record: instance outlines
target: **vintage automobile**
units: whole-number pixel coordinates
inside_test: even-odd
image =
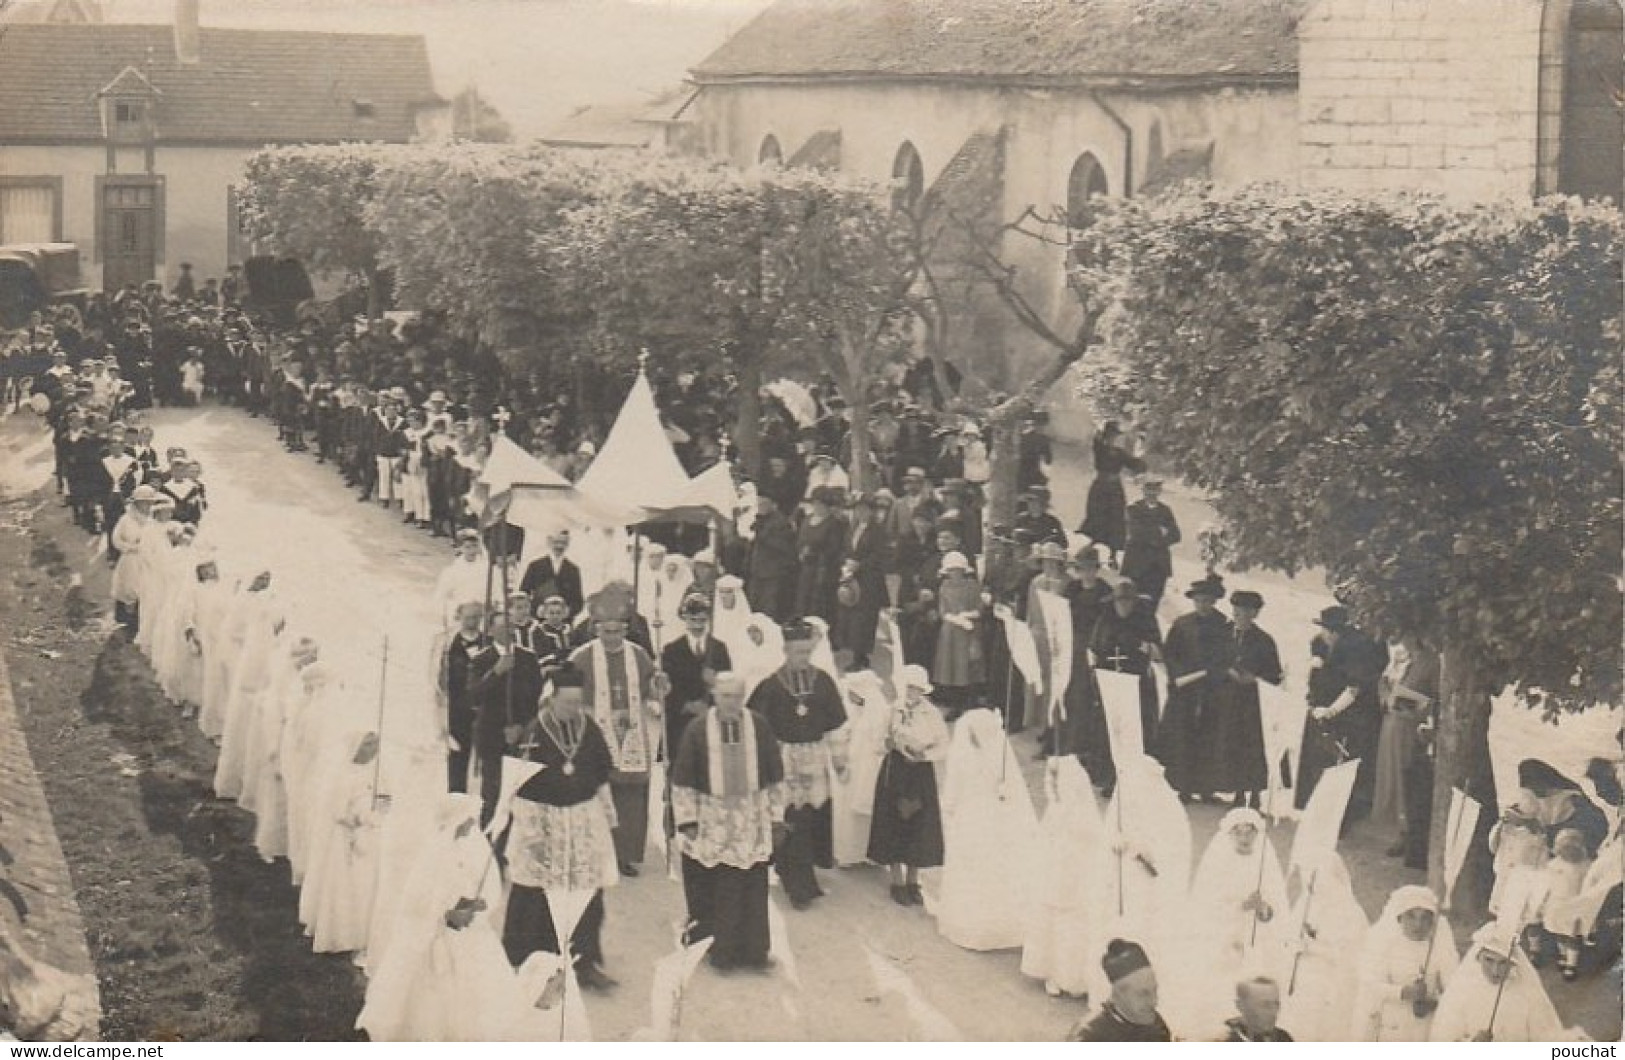
[[[31,314],[53,303],[68,302],[82,309],[89,292],[81,283],[79,247],[71,243],[0,244],[0,330],[21,328],[27,325]]]

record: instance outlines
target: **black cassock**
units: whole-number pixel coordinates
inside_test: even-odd
[[[609,749],[596,723],[584,714],[576,724],[584,726],[579,749],[566,772],[566,755],[536,721],[529,725],[521,752],[526,759],[546,767],[519,787],[514,798],[556,807],[576,806],[596,798],[601,788],[608,783],[612,765]],[[545,890],[516,883],[511,887],[501,941],[511,964],[518,968],[534,952],[560,953],[558,935]],[[601,932],[606,912],[601,888],[587,905],[569,939],[573,962],[597,966],[603,963]]]
[[[1192,612],[1178,617],[1171,626],[1163,649],[1168,675],[1168,702],[1153,744],[1155,757],[1163,764],[1169,785],[1180,793],[1210,794],[1220,789],[1213,786],[1214,777],[1220,773],[1212,748],[1203,745],[1201,736],[1211,728],[1225,686],[1230,683],[1228,672],[1234,657],[1234,634],[1230,620],[1215,610],[1204,615]],[[1181,687],[1180,678],[1200,673],[1205,675]]]
[[[1100,580],[1087,587],[1074,580],[1066,590],[1072,620],[1073,640],[1073,657],[1070,681],[1064,697],[1065,716],[1060,725],[1056,745],[1051,749],[1057,754],[1075,754],[1095,784],[1103,783],[1095,771],[1100,766],[1093,749],[1098,745],[1108,746],[1106,769],[1111,770],[1108,739],[1098,688],[1088,655],[1101,614],[1110,608],[1110,587]]]
[[[1159,724],[1159,703],[1151,655],[1145,648],[1146,643],[1161,647],[1162,637],[1153,610],[1142,600],[1125,617],[1113,603],[1101,609],[1090,645],[1099,669],[1134,674],[1139,677],[1142,734],[1147,753],[1154,747]],[[1083,746],[1077,751],[1094,784],[1105,789],[1114,788],[1116,775],[1102,702],[1097,694],[1083,722]]]
[[[1214,792],[1261,792],[1268,787],[1268,772],[1262,726],[1260,691],[1257,680],[1279,685],[1284,676],[1274,638],[1254,625],[1248,629],[1234,628],[1234,670],[1254,678],[1253,682],[1228,679],[1220,688],[1216,703],[1199,735],[1199,744],[1208,756],[1208,778]]]
[[[845,723],[846,715],[836,682],[822,671],[811,667],[798,679],[807,683],[807,691],[799,696],[791,689],[796,679],[786,666],[762,681],[752,693],[747,707],[766,719],[784,751],[786,778],[789,784],[785,822],[788,831],[774,858],[775,867],[793,904],[802,905],[823,893],[816,880],[815,866],[833,868],[833,847],[831,807],[827,797],[818,807],[795,804],[794,745],[815,744]]]
[[[769,884],[766,861],[746,866],[720,862],[709,867],[685,853],[682,859],[684,889],[690,922],[689,941],[711,938],[710,962],[720,967],[763,965],[771,948],[768,908]],[[699,793],[702,799],[710,798],[709,730],[702,715],[685,729],[672,763],[670,780],[674,788],[686,788]],[[779,749],[768,721],[757,715],[754,726],[757,766],[756,791],[768,788],[784,779]],[[743,724],[721,724],[723,740],[735,742],[743,738]]]

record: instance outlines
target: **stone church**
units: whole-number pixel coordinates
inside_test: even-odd
[[[1091,196],[1146,195],[1189,178],[1225,186],[1258,181],[1364,190],[1418,188],[1470,199],[1564,193],[1620,200],[1622,182],[1622,20],[1619,0],[778,0],[691,72],[697,91],[683,118],[687,149],[737,164],[821,167],[890,182],[898,205],[918,212],[944,211],[996,229],[1030,211],[1061,222],[1079,217]],[[968,285],[946,349],[976,383],[999,389],[1015,385],[1053,354]],[[1063,332],[1076,325],[1059,247],[1006,234],[998,249],[1031,301]]]

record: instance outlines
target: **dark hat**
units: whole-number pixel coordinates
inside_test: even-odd
[[[1264,600],[1260,594],[1254,591],[1242,590],[1231,594],[1230,601],[1233,608],[1243,608],[1254,611],[1260,611],[1264,605]]]
[[[588,601],[588,609],[592,620],[596,622],[627,622],[633,611],[633,596],[631,587],[623,582],[613,582],[606,585]]]
[[[1331,632],[1341,632],[1350,628],[1351,624],[1348,610],[1341,606],[1331,606],[1322,610],[1322,611],[1314,623]]]
[[[1226,591],[1221,580],[1215,576],[1210,576],[1194,582],[1185,594],[1189,598],[1206,597],[1216,601],[1225,599]]]
[[[1131,578],[1123,578],[1112,587],[1112,595],[1114,599],[1124,599],[1136,601],[1140,599],[1138,588]]]
[[[811,499],[816,502],[832,506],[840,506],[844,504],[845,494],[839,487],[829,486],[817,488],[813,493]]]
[[[1100,564],[1100,557],[1094,545],[1083,545],[1073,556],[1071,562],[1073,566],[1088,568],[1098,568]]]
[[[679,618],[710,616],[712,608],[709,601],[703,594],[693,593],[684,598],[679,608]]]
[[[585,684],[585,675],[581,669],[568,662],[566,662],[551,671],[549,680],[555,690],[563,688],[583,688]]]
[[[800,642],[809,642],[815,640],[817,635],[813,626],[804,619],[795,619],[785,624],[782,628],[782,635],[785,643]]]
[[[1150,968],[1150,962],[1143,948],[1136,943],[1118,938],[1111,940],[1108,944],[1101,963],[1107,978],[1113,984],[1140,970]]]

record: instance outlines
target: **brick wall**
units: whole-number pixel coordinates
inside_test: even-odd
[[[1542,0],[1319,0],[1300,26],[1300,166],[1303,185],[1374,189],[1420,188],[1469,199],[1530,196],[1536,186]]]

